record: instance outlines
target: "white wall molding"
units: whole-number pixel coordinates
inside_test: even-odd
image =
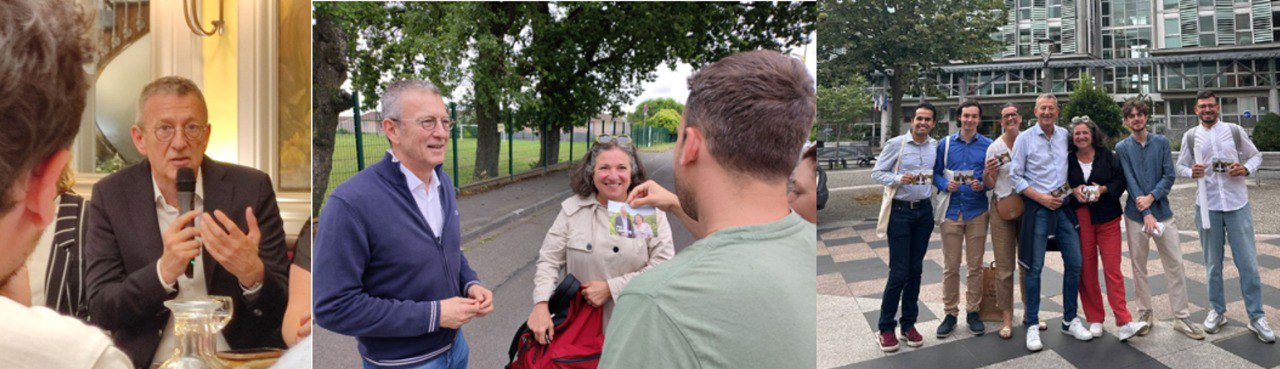
[[[198,86],[203,87],[203,63],[201,59],[202,52],[200,39],[186,25],[181,1],[151,1],[150,6],[150,16],[152,39],[152,74],[151,79],[173,75],[179,76],[190,79]]]
[[[278,94],[278,11],[276,1],[240,1],[237,7],[238,38],[237,85],[238,156],[240,164],[255,167],[271,175],[273,182],[278,182]]]

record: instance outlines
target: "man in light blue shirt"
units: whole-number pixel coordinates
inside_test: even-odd
[[[981,106],[976,100],[966,99],[958,107],[960,132],[947,137],[938,144],[938,152],[934,167],[934,184],[940,192],[950,193],[950,197],[944,220],[941,224],[944,260],[943,297],[946,315],[937,330],[936,337],[940,339],[948,337],[956,327],[960,297],[960,264],[963,251],[967,271],[965,300],[967,313],[966,322],[971,335],[982,335],[985,331],[985,326],[979,316],[978,311],[982,296],[982,280],[981,275],[988,225],[988,201],[985,188],[981,180],[984,171],[985,153],[993,141],[977,132],[981,116]]]
[[[1055,236],[1064,261],[1063,292],[1064,310],[1062,332],[1082,341],[1089,341],[1093,336],[1077,317],[1078,289],[1082,259],[1077,231],[1071,217],[1075,215],[1062,207],[1066,193],[1058,194],[1058,189],[1066,185],[1067,177],[1068,131],[1064,128],[1055,126],[1059,113],[1057,98],[1051,94],[1044,94],[1036,99],[1035,114],[1039,123],[1021,133],[1015,141],[1010,171],[1010,177],[1016,191],[1026,198],[1018,256],[1019,264],[1026,269],[1025,292],[1026,301],[1025,324],[1027,331],[1027,348],[1033,352],[1043,348],[1038,329],[1038,315],[1040,303],[1040,278],[1050,235]]]
[[[894,333],[895,325],[900,323],[902,336],[912,348],[923,346],[923,338],[914,327],[919,312],[918,303],[923,261],[934,226],[932,214],[931,198],[934,190],[930,183],[935,162],[937,141],[928,135],[934,127],[936,110],[932,104],[923,101],[915,110],[909,134],[895,137],[887,141],[872,173],[873,178],[884,186],[896,188],[889,217],[887,235],[889,246],[889,275],[883,295],[880,314],[878,344],[883,351],[892,352],[899,348],[898,338]],[[902,315],[898,322],[894,321],[898,310],[901,302]]]

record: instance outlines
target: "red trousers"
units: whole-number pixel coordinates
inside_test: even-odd
[[[1080,225],[1080,237],[1082,257],[1081,282],[1079,286],[1080,296],[1087,323],[1100,323],[1106,320],[1098,274],[1098,260],[1101,259],[1107,290],[1107,299],[1114,313],[1117,327],[1130,322],[1132,318],[1126,306],[1125,286],[1120,264],[1122,258],[1120,217],[1102,224],[1092,224],[1087,206],[1081,206],[1076,210]]]

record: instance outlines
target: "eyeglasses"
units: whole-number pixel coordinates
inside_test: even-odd
[[[1091,118],[1089,116],[1085,115],[1086,116],[1077,116],[1072,118],[1071,122],[1074,124],[1074,123],[1087,122],[1092,122]]]
[[[610,142],[616,142],[620,145],[627,145],[631,144],[632,140],[628,135],[623,135],[613,136],[606,134],[604,134],[597,137],[596,142],[598,144],[606,144]]]
[[[204,136],[207,124],[190,123],[183,126],[182,131],[187,140],[198,140]],[[174,125],[160,125],[153,130],[154,134],[158,141],[165,142],[171,141],[174,137],[177,129]]]
[[[1203,109],[1215,108],[1219,105],[1215,103],[1208,103],[1206,104],[1200,104],[1196,105],[1196,108]]]
[[[437,125],[441,125],[445,131],[450,131],[453,123],[447,118],[439,118],[428,116],[420,119],[413,122],[422,126],[425,130],[430,131],[434,130]],[[402,123],[402,121],[398,118],[389,118],[398,123]]]
[[[1016,113],[1012,113],[1008,114],[1002,115],[1003,119],[1007,119],[1020,118],[1020,115]]]

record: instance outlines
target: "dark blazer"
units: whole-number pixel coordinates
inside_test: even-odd
[[[1097,184],[1107,187],[1107,193],[1101,195],[1098,201],[1087,205],[1090,213],[1091,224],[1100,224],[1112,221],[1123,214],[1120,198],[1126,189],[1125,178],[1117,157],[1111,150],[1096,150],[1089,179],[1084,178],[1076,153],[1068,153],[1068,173],[1067,182],[1072,188],[1084,184]],[[1066,205],[1074,212],[1081,204],[1075,200],[1075,196],[1068,196]]]
[[[177,296],[166,292],[157,275],[156,264],[163,252],[163,243],[158,221],[150,165],[144,161],[104,178],[94,186],[90,207],[88,240],[86,250],[88,294],[90,310],[96,324],[111,331],[114,343],[126,353],[138,368],[149,367],[170,316],[163,302]],[[247,167],[215,162],[206,156],[201,167],[204,197],[204,212],[222,210],[242,229],[248,229],[243,210],[252,206],[262,234],[259,253],[265,268],[262,289],[247,299],[237,279],[207,252],[202,253],[209,295],[231,296],[234,301],[234,316],[222,333],[232,349],[263,347],[285,347],[280,332],[283,314],[287,301],[287,268],[285,236],[272,183],[266,173]]]
[[[46,297],[45,306],[61,314],[74,317],[86,322],[90,322],[88,304],[85,300],[84,280],[85,272],[83,243],[84,245],[86,203],[84,199],[72,192],[67,192],[61,195],[50,252],[47,273],[43,278]]]

